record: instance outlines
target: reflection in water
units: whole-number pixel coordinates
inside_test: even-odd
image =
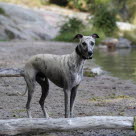
[[[104,70],[110,72],[113,76],[120,77],[124,79],[132,79],[136,81],[136,49],[134,48],[130,49],[118,49],[114,51],[109,51],[106,49],[96,49],[94,54],[94,58],[95,58],[97,64],[101,66],[103,69]]]

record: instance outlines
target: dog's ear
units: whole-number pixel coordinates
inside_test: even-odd
[[[76,39],[80,39],[84,36],[82,34],[78,34],[74,36],[76,37],[73,38],[73,40]]]
[[[97,34],[93,34],[91,35],[94,39],[99,38],[100,38]]]

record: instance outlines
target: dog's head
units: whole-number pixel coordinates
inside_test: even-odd
[[[83,36],[82,34],[78,34],[73,38],[75,39],[79,39],[79,44],[76,48],[76,52],[81,56],[82,56],[83,59],[91,59],[93,54],[93,51],[95,43],[95,39],[100,37],[96,34],[93,34],[89,36]]]

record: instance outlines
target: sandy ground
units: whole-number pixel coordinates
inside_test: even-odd
[[[102,76],[97,76],[93,78],[88,77],[84,77],[84,78],[78,90],[78,94],[76,100],[74,114],[76,117],[79,116],[105,115],[118,116],[134,116],[136,113],[136,85],[132,81],[122,80],[118,78],[107,75],[100,75]],[[0,68],[8,68],[12,67],[17,68],[22,68],[26,60],[31,56],[39,53],[43,53],[64,54],[71,53],[74,49],[76,45],[70,43],[48,42],[35,42],[0,42]],[[18,118],[22,118],[26,117],[25,106],[27,98],[27,95],[23,96],[17,96],[15,91],[24,92],[25,88],[25,83],[22,77],[14,78],[16,77],[9,78],[0,78],[0,119]],[[63,100],[64,98],[62,90],[50,82],[50,92],[46,100],[46,107],[51,118],[57,118],[64,117],[64,104]],[[129,131],[123,130],[107,130],[101,129],[103,130],[89,130],[83,131],[81,130],[68,132],[50,133],[41,136],[77,136],[135,136],[134,132],[130,130]],[[37,89],[36,89],[32,103],[32,116],[37,118],[43,117],[40,107],[38,103],[41,93],[40,88],[37,83]],[[91,65],[91,61],[87,62]]]

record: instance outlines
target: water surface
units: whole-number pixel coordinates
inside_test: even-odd
[[[129,49],[118,49],[113,51],[109,51],[106,49],[96,49],[94,55],[95,60],[96,58],[96,64],[100,65],[102,68],[104,70],[111,73],[114,76],[119,77],[123,79],[130,79],[136,81],[136,48],[133,48]]]

